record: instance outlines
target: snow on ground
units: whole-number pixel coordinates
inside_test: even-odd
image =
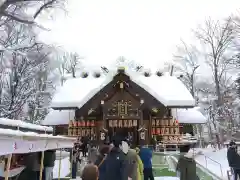
[[[219,177],[224,178],[222,179],[227,179],[227,170],[230,170],[227,159],[227,150],[226,148],[219,150],[218,149],[215,153],[212,148],[207,149],[209,148],[205,149],[200,150],[202,151],[203,155],[199,155],[195,156],[195,159],[197,163],[198,163],[209,170],[211,172]]]
[[[61,164],[60,173],[61,171],[60,175],[60,178],[64,178],[65,177],[69,174],[70,174],[70,164],[69,157],[65,158],[61,160]],[[56,159],[55,164],[53,171],[53,178],[58,178],[59,166],[59,160],[57,160]]]

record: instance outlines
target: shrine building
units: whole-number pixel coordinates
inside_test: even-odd
[[[111,138],[116,133],[120,133],[125,136],[132,136],[136,145],[143,139],[146,143],[150,143],[151,138],[155,136],[160,141],[166,143],[177,143],[181,135],[186,133],[193,134],[193,124],[198,124],[205,123],[206,119],[199,111],[194,108],[195,104],[195,100],[185,86],[177,77],[159,72],[149,72],[128,70],[122,67],[117,67],[113,69],[101,68],[97,71],[90,71],[82,72],[80,77],[67,79],[62,86],[58,88],[52,100],[50,112],[42,122],[43,125],[49,125],[55,127],[55,134],[70,136],[89,136],[99,141],[104,140],[106,137]]]

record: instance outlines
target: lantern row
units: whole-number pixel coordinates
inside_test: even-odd
[[[152,119],[152,126],[178,126],[179,125],[178,120],[174,119],[165,119],[161,120],[157,119]]]
[[[69,128],[68,131],[68,136],[78,136],[83,137],[81,136],[86,136],[90,135],[91,136],[95,135],[95,128]]]
[[[84,120],[76,121],[71,120],[69,123],[69,127],[92,127],[96,126],[96,124],[95,120],[91,120],[85,121]]]
[[[180,133],[180,132],[178,127],[173,128],[169,128],[165,127],[163,128],[152,128],[152,135],[179,135]]]
[[[136,120],[108,120],[109,127],[137,127],[138,125],[138,121]]]

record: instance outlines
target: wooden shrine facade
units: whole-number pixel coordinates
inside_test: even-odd
[[[82,107],[75,110],[75,119],[70,121],[68,125],[56,126],[56,134],[62,134],[70,136],[89,136],[100,141],[108,139],[111,140],[111,137],[116,134],[120,134],[124,136],[132,137],[134,144],[138,144],[142,141],[149,144],[154,136],[155,136],[157,140],[166,143],[176,143],[182,133],[186,133],[186,128],[182,125],[178,123],[178,120],[173,118],[171,114],[171,108],[163,106],[158,100],[129,79],[131,78],[125,74],[124,71],[119,71],[112,81],[101,90]],[[188,133],[191,133],[192,129],[187,128]]]

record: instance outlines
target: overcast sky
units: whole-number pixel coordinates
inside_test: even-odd
[[[91,64],[107,64],[115,60],[120,56],[124,56],[128,59],[137,61],[147,67],[152,67],[161,66],[163,62],[170,61],[175,50],[181,38],[188,42],[192,42],[191,31],[194,28],[206,18],[210,16],[214,19],[220,19],[229,15],[237,12],[237,8],[240,8],[240,1],[238,0],[184,0],[71,0],[68,9],[68,14],[65,16],[58,16],[55,22],[51,22],[52,33],[43,33],[40,37],[45,41],[52,43],[57,43],[69,51],[75,51],[86,58],[85,61]]]

